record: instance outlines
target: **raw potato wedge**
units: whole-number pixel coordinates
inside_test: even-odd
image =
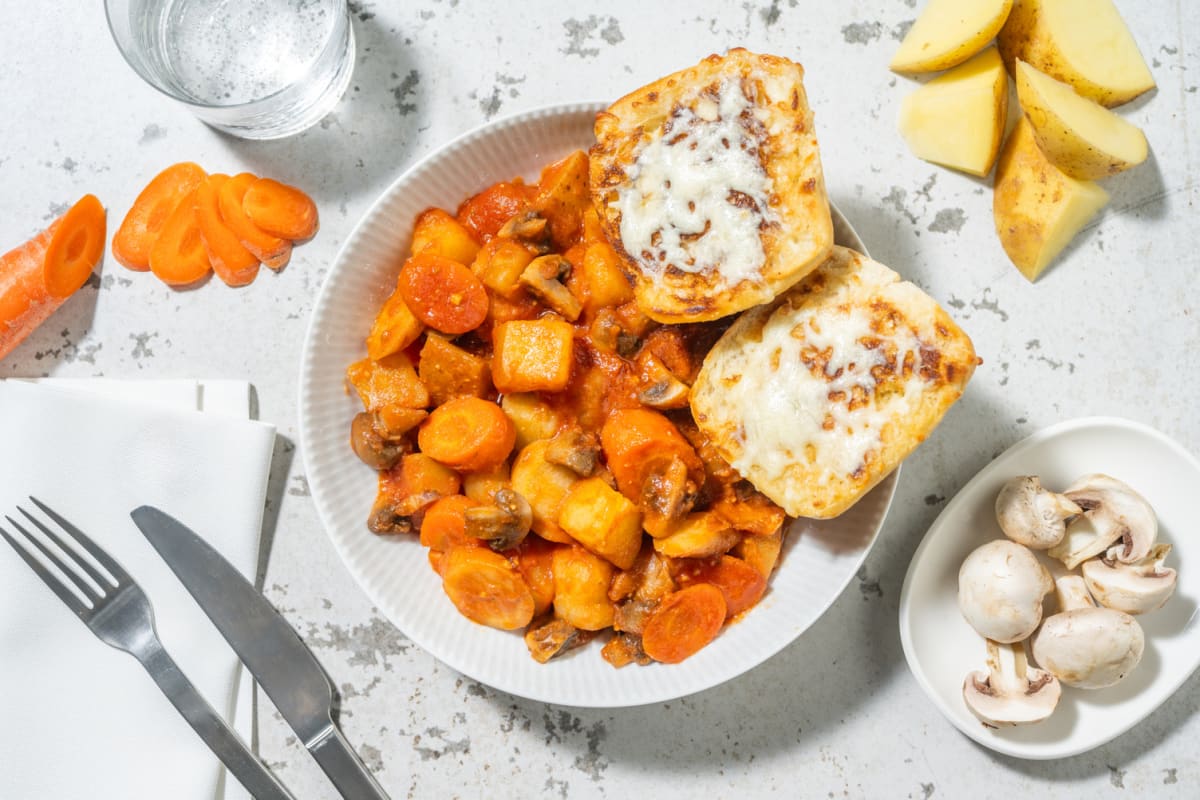
[[[1042,151],[1053,164],[1071,177],[1082,180],[1092,180],[1110,176],[1142,163],[1148,154],[1146,138],[1141,130],[1097,103],[1076,93],[1070,86],[1044,74],[1018,59],[1016,63],[1016,82],[1019,101],[1031,125],[1034,137]]]
[[[1005,23],[1014,0],[930,0],[903,40],[890,65],[893,71],[907,73],[923,73],[944,70],[962,63],[981,50],[997,33]]]
[[[1010,135],[997,165],[994,187],[994,219],[1001,243],[1011,260],[1028,280],[1034,281],[1088,221],[1108,202],[1109,196],[1097,183],[1074,179],[1057,169],[1039,149],[1028,119],[1022,118]]]
[[[925,160],[979,176],[987,175],[996,160],[1006,124],[1008,104],[1008,82],[1003,63],[995,47],[990,47],[965,63],[930,81],[903,98],[898,124],[900,132],[914,155]]]
[[[1132,36],[1111,0],[1015,0],[1012,10],[997,39],[1001,55],[1010,73],[1014,73],[1015,60],[1020,59],[1042,72],[1073,87],[1080,94],[1110,108],[1127,102],[1155,87],[1155,82]]]

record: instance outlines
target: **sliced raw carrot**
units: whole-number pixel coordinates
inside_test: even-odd
[[[61,217],[32,239],[0,257],[0,360],[10,352],[84,284],[103,254],[106,231],[105,212],[97,198],[90,194],[84,196]]]
[[[766,591],[766,579],[759,571],[742,559],[727,555],[710,559],[689,560],[676,575],[676,579],[681,586],[708,584],[716,586],[722,593],[726,602],[727,616],[731,618],[755,605]]]
[[[499,465],[509,456],[515,444],[516,430],[511,420],[497,404],[479,398],[467,396],[452,400],[436,408],[418,429],[418,442],[421,452],[441,463],[462,471],[484,471]]]
[[[505,630],[511,630],[523,627],[531,621],[535,607],[534,597],[529,587],[509,559],[484,547],[453,547],[442,560],[444,591],[462,614],[477,623]]]
[[[458,262],[428,253],[421,253],[408,259],[401,269],[397,286],[408,308],[425,324],[444,333],[459,334],[472,330],[481,324],[487,316],[489,305],[487,293],[482,283],[469,268]]]
[[[465,496],[457,494],[439,498],[427,509],[421,522],[420,535],[420,544],[435,550],[446,551],[454,546],[481,545],[481,541],[467,536],[466,531],[466,510],[479,504]]]
[[[112,252],[117,261],[131,270],[145,271],[150,269],[150,253],[159,233],[172,213],[182,200],[195,189],[206,176],[205,171],[194,162],[181,162],[168,167],[151,180],[138,196],[112,239]]]
[[[211,174],[196,188],[195,211],[203,244],[213,270],[221,280],[230,286],[243,286],[253,281],[259,270],[259,259],[242,245],[239,239],[223,221],[220,213],[218,197],[220,187],[230,179],[226,174]]]
[[[172,286],[183,286],[201,280],[211,272],[211,265],[202,240],[195,208],[195,190],[186,196],[168,218],[153,245],[150,255],[150,268],[157,278]]]
[[[726,604],[722,591],[710,584],[697,584],[674,593],[661,603],[648,620],[642,634],[642,645],[645,653],[655,660],[666,663],[678,663],[693,655],[713,640],[720,630],[726,617]]]
[[[256,226],[270,234],[295,241],[310,239],[318,229],[318,214],[316,205],[307,194],[292,186],[267,178],[259,178],[249,185],[243,197],[242,206],[245,213]]]
[[[218,202],[222,219],[244,246],[265,265],[274,270],[279,270],[289,262],[292,250],[292,242],[273,235],[261,229],[248,217],[243,209],[244,196],[248,188],[259,178],[251,173],[239,173],[223,183],[218,192]]]

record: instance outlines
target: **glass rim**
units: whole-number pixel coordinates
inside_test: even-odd
[[[330,35],[319,53],[306,67],[303,75],[285,86],[259,98],[247,101],[222,105],[202,102],[169,89],[141,68],[130,56],[121,41],[113,24],[112,7],[114,0],[104,0],[106,24],[116,48],[127,65],[149,86],[160,93],[175,101],[196,109],[227,110],[248,109],[277,97],[281,95],[310,76],[335,42],[335,38]],[[348,30],[353,24],[347,0],[341,0]]]

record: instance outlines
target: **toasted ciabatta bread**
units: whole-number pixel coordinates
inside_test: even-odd
[[[888,268],[849,249],[836,246],[827,262],[773,303],[743,313],[709,352],[690,394],[694,420],[738,473],[792,516],[827,518],[840,514],[888,474],[928,435],[959,396],[978,363],[971,341],[934,300]]]
[[[738,48],[661,79],[622,98],[597,116],[590,166],[591,194],[607,238],[622,256],[634,281],[637,304],[645,314],[661,322],[703,321],[719,318],[770,300],[824,261],[833,242],[832,223],[812,119],[803,84],[803,67],[784,58],[754,54]]]

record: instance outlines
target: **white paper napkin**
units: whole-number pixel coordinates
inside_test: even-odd
[[[158,630],[167,650],[214,708],[231,719],[239,691],[238,658],[128,517],[140,504],[156,505],[197,531],[249,578],[254,574],[275,428],[248,420],[248,385],[242,382],[150,381],[53,381],[37,385],[0,380],[0,515],[13,515],[31,494],[51,506],[103,546],[145,589],[154,607]],[[234,779],[223,781],[220,764],[133,658],[100,642],[8,547],[0,541],[0,796],[7,798],[176,798],[180,800],[246,797]],[[243,703],[238,728],[248,732],[249,706]]]

